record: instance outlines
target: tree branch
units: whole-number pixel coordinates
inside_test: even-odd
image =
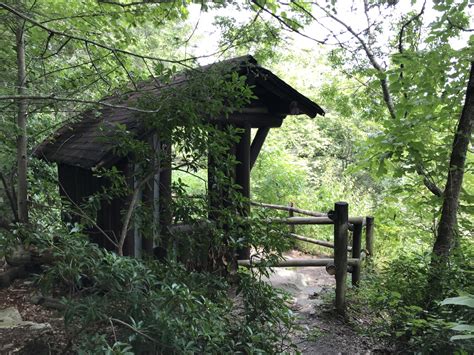
[[[99,3],[103,4],[114,5],[119,6],[123,8],[134,6],[145,5],[155,4],[170,3],[174,3],[177,1],[175,0],[146,0],[129,3],[121,3],[117,1],[102,0],[98,0]]]
[[[426,0],[425,0],[419,13],[410,18],[409,20],[404,23],[403,24],[399,32],[398,39],[398,45],[399,53],[403,53],[403,39],[404,33],[407,27],[413,22],[419,19],[423,14],[425,10]]]
[[[104,101],[100,101],[76,99],[71,98],[57,97],[53,94],[48,96],[34,95],[12,95],[0,96],[0,101],[5,100],[34,100],[39,101],[48,100],[62,102],[74,102],[88,104],[99,105],[104,106],[110,108],[116,108],[123,109],[136,112],[145,113],[155,113],[160,112],[160,109],[154,110],[146,110],[135,107],[126,106],[122,105],[111,104]]]
[[[90,60],[90,63],[94,69],[101,80],[108,86],[108,87],[110,91],[111,86],[110,82],[104,77],[102,73],[98,68],[95,63],[95,62],[92,57],[91,52],[90,52],[88,43],[85,43],[85,45],[86,51]]]
[[[138,58],[143,58],[168,63],[185,65],[185,62],[193,61],[200,57],[187,58],[182,60],[176,60],[160,58],[152,56],[147,55],[143,55],[130,51],[112,47],[102,43],[97,42],[93,40],[60,31],[50,28],[39,22],[31,18],[12,7],[4,3],[0,3],[0,7],[35,26],[40,28],[46,31],[51,34],[68,38],[71,40],[74,40],[90,44],[95,46],[109,51],[114,52],[120,53]]]
[[[303,33],[289,24],[279,16],[275,14],[263,6],[256,0],[252,0],[251,2],[263,11],[268,14],[274,18],[282,25],[286,28],[293,32],[294,32],[304,37],[321,44],[326,44],[326,40],[319,40]]]
[[[447,21],[451,26],[460,30],[464,32],[474,32],[474,29],[469,28],[465,28],[459,25],[453,23],[451,19],[448,17],[447,16]]]
[[[441,197],[443,196],[443,192],[435,183],[429,176],[425,171],[421,164],[417,164],[416,168],[416,172],[423,178],[423,183],[427,189],[431,192],[436,196]]]
[[[314,2],[312,3],[327,14],[326,15],[344,27],[350,33],[355,37],[362,47],[368,58],[373,68],[379,72],[381,76],[380,80],[380,84],[382,89],[384,102],[385,102],[388,109],[390,115],[392,119],[396,119],[396,112],[392,97],[388,86],[388,82],[386,78],[386,74],[385,70],[376,59],[374,54],[371,50],[368,45],[357,32],[356,32],[348,25],[340,19],[332,14],[326,9],[321,6],[318,3]]]

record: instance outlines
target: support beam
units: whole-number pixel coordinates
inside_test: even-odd
[[[361,258],[361,246],[362,228],[362,224],[354,224],[353,237],[352,254],[352,258],[356,258],[357,259]],[[360,274],[361,270],[360,265],[358,265],[353,267],[352,274],[352,285],[354,286],[358,286],[360,279]]]
[[[156,248],[155,252],[159,258],[168,256],[173,247],[168,229],[172,222],[172,213],[171,209],[172,197],[171,193],[172,175],[172,150],[171,139],[160,142],[160,157],[161,159],[160,164],[159,185],[159,190],[158,194],[159,198],[159,216],[158,214],[160,229],[160,238],[158,248]]]
[[[257,128],[270,127],[277,128],[282,126],[284,116],[276,114],[269,114],[255,113],[251,114],[247,113],[233,113],[228,116],[209,120],[210,123],[225,124],[230,124],[238,126],[243,126],[248,125],[252,128]]]
[[[345,202],[335,202],[334,235],[334,242],[335,246],[334,253],[334,260],[336,268],[336,310],[340,315],[345,315],[346,307],[345,301],[346,289],[347,267],[347,251],[348,229],[348,204]]]
[[[236,147],[236,157],[237,163],[235,171],[235,183],[240,186],[240,192],[244,198],[250,199],[250,152],[251,130],[250,125],[244,125],[243,131],[240,135],[240,139]],[[238,259],[250,259],[250,248],[244,248],[239,250],[238,251]],[[250,213],[250,202],[244,204],[238,212],[243,216],[248,216]]]
[[[288,211],[288,217],[290,218],[294,217],[294,211],[292,209],[294,205],[293,202],[290,202],[289,207],[291,208]],[[289,225],[289,230],[291,235],[296,235],[296,229],[295,225]]]
[[[270,127],[263,127],[258,129],[256,134],[251,144],[250,153],[250,170],[252,169],[255,163],[263,145],[268,134],[270,129]]]
[[[236,150],[236,158],[237,162],[235,180],[236,184],[240,186],[242,195],[247,198],[250,198],[250,149],[251,129],[249,125],[242,127],[244,131],[241,133],[239,142],[237,143]],[[246,209],[248,212],[250,209],[250,205]]]
[[[369,216],[367,217],[366,218],[366,249],[369,257],[372,257],[374,252],[373,249],[374,228],[374,217]]]

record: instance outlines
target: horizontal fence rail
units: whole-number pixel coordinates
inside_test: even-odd
[[[302,241],[330,248],[334,248],[334,244],[326,241],[318,240],[302,236],[297,234],[291,233],[286,236],[293,238],[291,239],[296,239]],[[348,251],[352,251],[352,247],[348,246]]]
[[[285,206],[281,205],[269,204],[257,202],[251,202],[251,205],[259,207],[267,208],[271,209],[280,210],[297,213],[310,216],[317,217],[323,217],[327,216],[327,213],[319,212],[312,211],[298,208],[291,206]]]
[[[316,259],[289,259],[283,260],[273,264],[269,265],[269,267],[311,267],[309,266],[318,267],[324,267],[328,265],[334,263],[334,259],[330,258],[320,258]],[[254,265],[257,265],[262,262],[259,260],[238,260],[238,265],[243,266],[250,267]],[[360,263],[360,259],[352,258],[347,258],[347,265],[354,266],[358,266]]]
[[[279,223],[291,225],[334,225],[334,220],[328,217],[289,217],[287,218],[278,218],[266,219],[270,223]],[[360,224],[365,225],[365,217],[349,217],[348,222],[352,224]]]

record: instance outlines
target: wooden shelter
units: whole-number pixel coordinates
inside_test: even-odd
[[[60,189],[61,194],[74,204],[79,205],[88,197],[99,191],[105,182],[94,175],[93,170],[99,167],[115,167],[126,176],[131,176],[134,168],[132,159],[114,154],[116,141],[103,139],[115,135],[114,127],[120,124],[138,137],[145,137],[146,133],[137,113],[124,107],[136,102],[144,92],[158,96],[163,89],[153,80],[141,84],[140,90],[128,94],[125,99],[110,98],[103,101],[114,105],[97,110],[90,110],[81,114],[77,122],[63,126],[50,138],[37,147],[34,155],[48,161],[57,163]],[[222,62],[229,70],[245,76],[256,97],[250,104],[225,118],[215,118],[216,123],[229,124],[242,128],[242,134],[235,148],[235,155],[238,162],[235,173],[235,182],[242,187],[242,194],[250,198],[250,172],[256,160],[270,128],[280,127],[287,115],[296,115],[305,114],[311,117],[325,114],[321,107],[297,91],[270,71],[258,65],[257,61],[251,56],[244,56]],[[126,199],[116,199],[109,201],[103,201],[97,217],[97,227],[89,231],[93,240],[104,247],[110,247],[102,234],[119,235],[122,227],[122,210],[126,204]],[[124,255],[140,256],[142,250],[151,251],[153,247],[153,241],[142,239],[131,227],[124,249]],[[152,196],[171,196],[171,169],[166,169],[159,174],[159,184],[153,187]],[[159,206],[159,224],[164,225],[171,223],[171,216],[164,211],[165,206]],[[186,85],[186,74],[179,74],[168,85]],[[203,73],[214,66],[201,67]],[[251,129],[257,129],[252,141]],[[216,163],[209,159],[208,165]]]

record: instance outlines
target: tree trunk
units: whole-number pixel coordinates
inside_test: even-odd
[[[455,135],[450,159],[448,176],[445,190],[443,196],[443,203],[440,221],[438,225],[437,236],[433,248],[433,254],[426,295],[426,302],[429,308],[433,305],[433,301],[440,299],[443,295],[443,287],[442,282],[445,278],[448,265],[448,261],[452,248],[456,241],[457,235],[457,213],[459,202],[459,196],[462,184],[466,157],[471,136],[474,119],[474,62],[472,62],[465,102]]]
[[[466,157],[471,136],[474,119],[474,62],[472,62],[469,80],[466,95],[465,102],[455,135],[451,153],[448,176],[446,186],[444,191],[441,218],[438,227],[436,240],[433,249],[433,253],[439,257],[448,257],[457,235],[457,212],[459,201],[459,196],[463,179]]]
[[[20,223],[28,223],[27,189],[27,132],[26,128],[27,112],[27,103],[25,99],[20,99],[18,102],[18,107],[17,124],[18,128],[17,145],[17,163],[18,185],[18,196],[17,200],[18,206],[18,219]],[[24,30],[24,21],[19,21],[15,32],[16,38],[17,68],[17,92],[19,96],[27,94],[25,84],[26,78],[25,55]]]

